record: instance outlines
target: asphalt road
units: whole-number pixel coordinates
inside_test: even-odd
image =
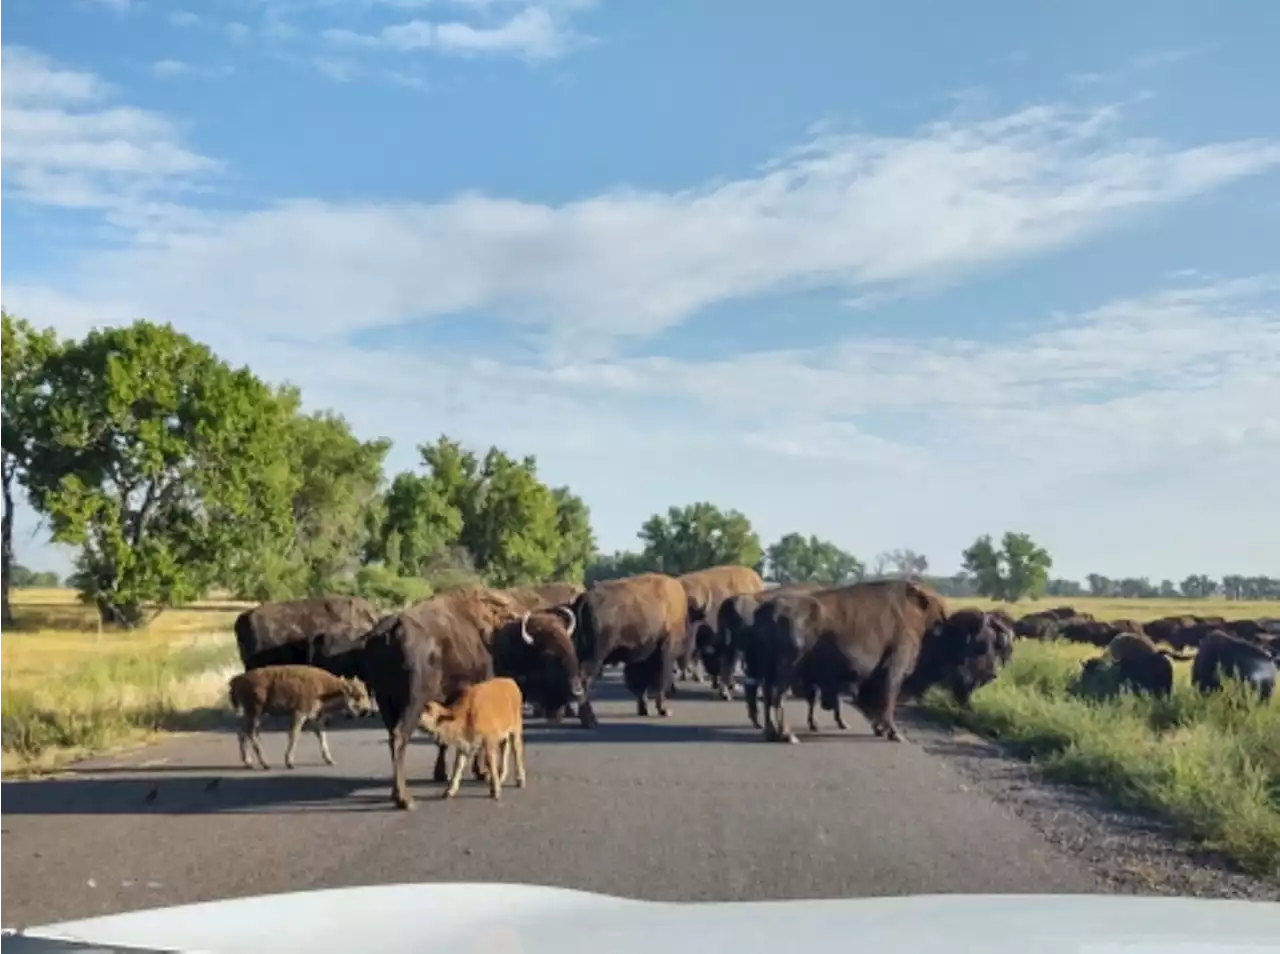
[[[614,685],[597,709],[603,723],[596,731],[531,722],[526,731],[529,786],[505,789],[502,804],[491,803],[485,786],[468,778],[457,800],[437,802],[430,776],[435,747],[417,737],[408,758],[416,812],[391,809],[386,735],[376,719],[336,726],[329,735],[337,766],[323,766],[314,737],[303,735],[296,770],[283,770],[284,730],[263,732],[271,772],[240,770],[233,730],[180,737],[117,759],[92,761],[59,778],[3,784],[3,924],[8,927],[170,904],[309,888],[418,881],[509,881],[563,886],[640,898],[667,900],[743,900],[966,892],[1098,892],[1104,883],[1002,807],[972,790],[945,759],[914,743],[895,744],[876,739],[856,713],[843,734],[821,713],[822,736],[801,735],[800,745],[765,744],[746,720],[743,703],[714,700],[705,686],[690,686],[673,702],[671,719],[639,719]],[[803,727],[804,703],[791,701],[792,720]]]

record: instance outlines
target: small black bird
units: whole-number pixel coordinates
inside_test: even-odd
[[[157,799],[159,790],[157,784],[152,784],[144,800],[147,803],[152,803]]]
[[[205,791],[212,792],[218,789],[221,779],[219,778],[214,778],[205,785]]]

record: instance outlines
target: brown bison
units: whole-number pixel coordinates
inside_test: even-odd
[[[1268,702],[1274,690],[1277,674],[1277,664],[1272,654],[1260,646],[1220,630],[1215,630],[1206,635],[1199,645],[1192,668],[1192,683],[1202,692],[1213,692],[1221,687],[1220,674],[1239,680],[1257,692],[1263,704]]]
[[[502,786],[508,777],[512,752],[515,757],[517,787],[523,788],[526,784],[523,736],[522,694],[516,682],[506,678],[495,678],[469,687],[449,708],[436,701],[427,703],[419,722],[421,728],[436,739],[438,745],[455,747],[455,760],[448,785],[441,797],[448,799],[457,795],[468,755],[483,760],[489,780],[491,799],[500,800]]]
[[[722,565],[684,574],[677,578],[684,589],[687,600],[687,629],[684,644],[677,656],[677,664],[682,680],[692,676],[694,681],[701,681],[701,674],[697,671],[702,655],[698,648],[715,642],[721,604],[727,599],[739,594],[754,594],[764,590],[764,581],[754,569],[739,565]]]
[[[670,691],[676,653],[683,647],[687,626],[687,606],[685,590],[677,580],[664,574],[648,573],[626,578],[596,583],[572,604],[577,620],[575,639],[577,645],[583,698],[578,714],[582,725],[589,728],[598,725],[590,700],[591,687],[605,665],[622,661],[626,684],[636,696],[638,714],[647,717],[646,691],[654,695],[659,716],[669,715],[666,698]]]
[[[235,621],[234,630],[239,654],[246,671],[271,665],[312,665],[338,676],[363,679],[361,646],[365,636],[379,620],[379,613],[369,602],[356,597],[324,597],[265,603],[240,614]]]
[[[501,593],[471,586],[442,594],[380,621],[365,642],[365,668],[389,737],[393,774],[392,797],[398,808],[414,807],[404,778],[404,752],[427,703],[434,701],[450,705],[470,686],[493,677],[495,670],[541,674],[560,667],[577,695],[576,655],[562,628],[558,637],[550,620],[547,638],[539,643],[541,627],[529,625],[533,616],[516,615],[517,605]],[[446,781],[445,748],[440,746],[433,774],[436,781]],[[516,639],[531,651],[516,649]]]
[[[934,684],[947,684],[957,699],[966,705],[973,691],[996,677],[999,665],[1013,652],[1011,636],[980,611],[965,611],[949,616],[939,595],[915,583],[894,580],[863,583],[763,601],[758,609],[746,653],[748,678],[759,683],[765,707],[765,739],[797,741],[787,726],[783,702],[787,688],[816,686],[828,700],[843,689],[852,688],[855,703],[870,720],[875,734],[896,741],[903,738],[894,720],[899,695],[916,696]],[[748,708],[754,700],[749,681]]]
[[[1173,668],[1170,659],[1186,660],[1191,657],[1157,648],[1148,636],[1122,631],[1114,637],[1108,645],[1104,657],[1115,669],[1119,684],[1127,687],[1136,692],[1148,692],[1158,697],[1167,697],[1172,693],[1173,679]]]

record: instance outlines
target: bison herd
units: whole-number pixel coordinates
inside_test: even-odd
[[[419,726],[433,734],[438,748],[433,777],[455,793],[465,753],[474,755],[476,776],[488,775],[494,795],[499,784],[493,738],[520,746],[520,715],[506,714],[508,689],[490,691],[503,700],[496,716],[474,701],[484,696],[469,691],[497,680],[551,722],[575,715],[587,729],[598,725],[592,690],[605,667],[619,665],[640,715],[668,716],[676,680],[710,680],[723,699],[731,699],[740,677],[749,718],[767,740],[795,742],[783,704],[789,693],[808,701],[808,726],[815,731],[819,705],[843,728],[842,696],[865,714],[876,735],[892,741],[903,739],[895,720],[897,702],[941,685],[964,705],[976,689],[992,681],[1012,655],[1015,638],[1084,640],[1107,648],[1104,656],[1085,664],[1082,684],[1103,670],[1135,689],[1166,694],[1173,683],[1169,657],[1192,645],[1199,647],[1192,673],[1198,687],[1215,688],[1220,670],[1252,684],[1267,698],[1275,681],[1275,621],[1228,622],[1187,617],[1148,623],[1102,623],[1066,607],[1014,620],[1005,614],[966,609],[951,612],[937,594],[921,584],[896,579],[832,587],[790,586],[767,589],[759,575],[748,567],[721,566],[677,577],[653,572],[583,587],[567,584],[499,590],[472,586],[450,591],[383,617],[361,598],[317,598],[265,604],[239,615],[234,628],[245,672],[267,669],[276,674],[311,666],[338,679],[305,693],[306,716],[315,715],[323,749],[323,717],[332,710],[353,710],[351,680],[362,683],[388,732],[394,805],[413,807],[403,767],[409,740]],[[258,682],[241,684],[240,695],[260,710],[272,691],[268,672]],[[283,693],[279,705],[294,715],[294,738],[304,719]],[[244,734],[256,749],[256,721],[246,716]],[[448,747],[457,751],[453,772],[445,771]],[[524,764],[517,747],[517,780],[523,784]],[[1157,649],[1155,639],[1170,643],[1176,651]],[[499,725],[476,736],[474,725]]]
[[[1221,617],[1171,616],[1142,623],[1132,620],[1101,621],[1070,607],[1061,607],[1031,614],[1010,623],[1018,636],[1042,640],[1059,639],[1097,646],[1105,652],[1083,664],[1076,690],[1083,695],[1095,697],[1113,694],[1123,688],[1164,698],[1171,694],[1173,683],[1172,660],[1192,660],[1191,684],[1204,693],[1220,689],[1222,674],[1240,681],[1254,691],[1264,703],[1270,700],[1277,677],[1276,653],[1280,648],[1280,620],[1270,618],[1230,620]]]

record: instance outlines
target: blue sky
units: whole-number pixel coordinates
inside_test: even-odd
[[[363,435],[393,438],[392,470],[414,465],[414,445],[443,433],[538,456],[542,475],[585,496],[604,549],[628,547],[648,513],[701,498],[744,510],[768,541],[790,530],[820,534],[863,556],[910,546],[947,572],[978,533],[1022,529],[1050,548],[1057,573],[1167,576],[1280,571],[1280,509],[1272,485],[1280,468],[1280,68],[1266,42],[1280,31],[1280,6],[1202,2],[898,3],[618,0],[9,0],[3,20],[3,300],[7,309],[68,334],[140,316],[169,321],[269,379],[299,384],[311,406],[339,409]],[[18,558],[31,565],[66,568],[27,511],[19,516]]]

